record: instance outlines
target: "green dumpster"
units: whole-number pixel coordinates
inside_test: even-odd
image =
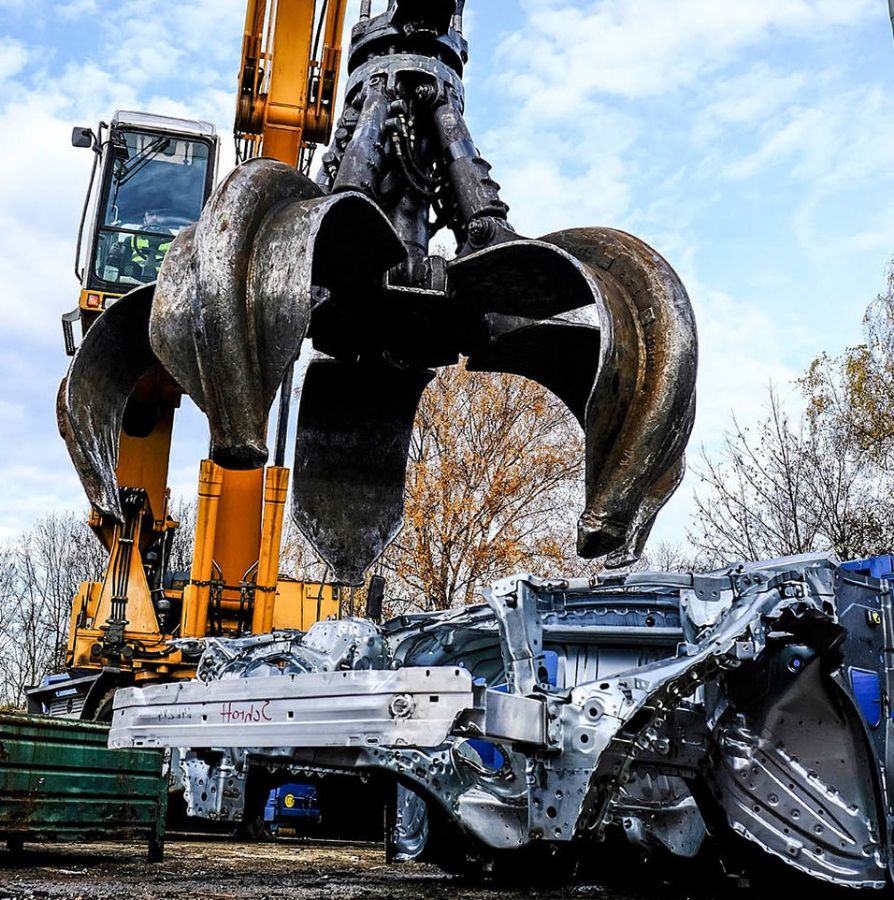
[[[111,750],[107,748],[108,725],[16,713],[0,715],[0,841],[5,840],[11,849],[20,848],[25,841],[114,841],[147,840],[150,861],[162,858],[167,797],[167,779],[163,775],[163,753],[156,750]]]

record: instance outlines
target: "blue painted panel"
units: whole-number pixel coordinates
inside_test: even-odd
[[[316,787],[308,784],[286,784],[270,792],[264,811],[264,821],[272,823],[286,819],[305,819],[316,820],[320,818],[320,813]]]
[[[480,756],[482,764],[488,769],[492,771],[498,771],[504,764],[505,760],[504,756],[494,744],[486,740],[474,739],[470,739],[468,743]]]
[[[842,568],[877,579],[889,579],[894,578],[894,555],[880,555],[860,560],[854,560],[842,564]]]
[[[879,673],[861,669],[850,668],[850,678],[852,687],[862,713],[868,725],[872,728],[877,728],[881,720],[881,679]]]

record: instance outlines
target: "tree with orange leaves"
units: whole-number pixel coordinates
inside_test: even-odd
[[[581,502],[584,453],[582,432],[564,404],[538,384],[515,376],[473,373],[462,367],[440,369],[423,397],[416,417],[407,476],[405,521],[403,530],[382,559],[381,568],[392,575],[392,590],[404,595],[413,605],[427,609],[442,609],[471,602],[478,587],[519,570],[556,574],[581,567],[574,553],[575,520]]]
[[[848,349],[836,358],[824,353],[814,360],[801,383],[808,400],[808,414],[813,423],[821,422],[835,430],[841,440],[857,446],[890,472],[894,463],[894,324],[894,263],[889,267],[886,290],[867,308],[863,322],[864,342]]]

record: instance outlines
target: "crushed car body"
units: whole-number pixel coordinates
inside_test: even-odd
[[[398,789],[391,839],[396,855],[409,859],[424,853],[435,824],[447,822],[465,840],[452,842],[448,852],[479,856],[544,844],[580,854],[613,831],[645,851],[694,858],[720,829],[727,839],[747,841],[808,876],[848,887],[883,888],[888,880],[891,793],[889,783],[891,600],[888,582],[841,566],[829,556],[819,555],[740,565],[706,574],[626,573],[590,580],[542,579],[524,574],[501,581],[485,592],[486,605],[401,617],[380,625],[361,619],[319,622],[306,633],[284,632],[238,640],[206,639],[196,681],[121,690],[115,700],[112,747],[176,747],[192,813],[221,818],[240,818],[247,774],[254,768],[280,768],[287,773],[376,772],[392,777]]]

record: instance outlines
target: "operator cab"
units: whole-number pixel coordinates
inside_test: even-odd
[[[178,119],[143,113],[117,111],[110,125],[100,122],[97,134],[88,128],[74,128],[72,146],[91,148],[96,156],[81,221],[75,271],[82,288],[78,308],[63,316],[66,351],[71,356],[75,350],[73,323],[80,320],[83,334],[101,312],[121,296],[136,287],[156,280],[161,262],[176,234],[196,221],[214,186],[219,142],[215,127],[207,122]]]

